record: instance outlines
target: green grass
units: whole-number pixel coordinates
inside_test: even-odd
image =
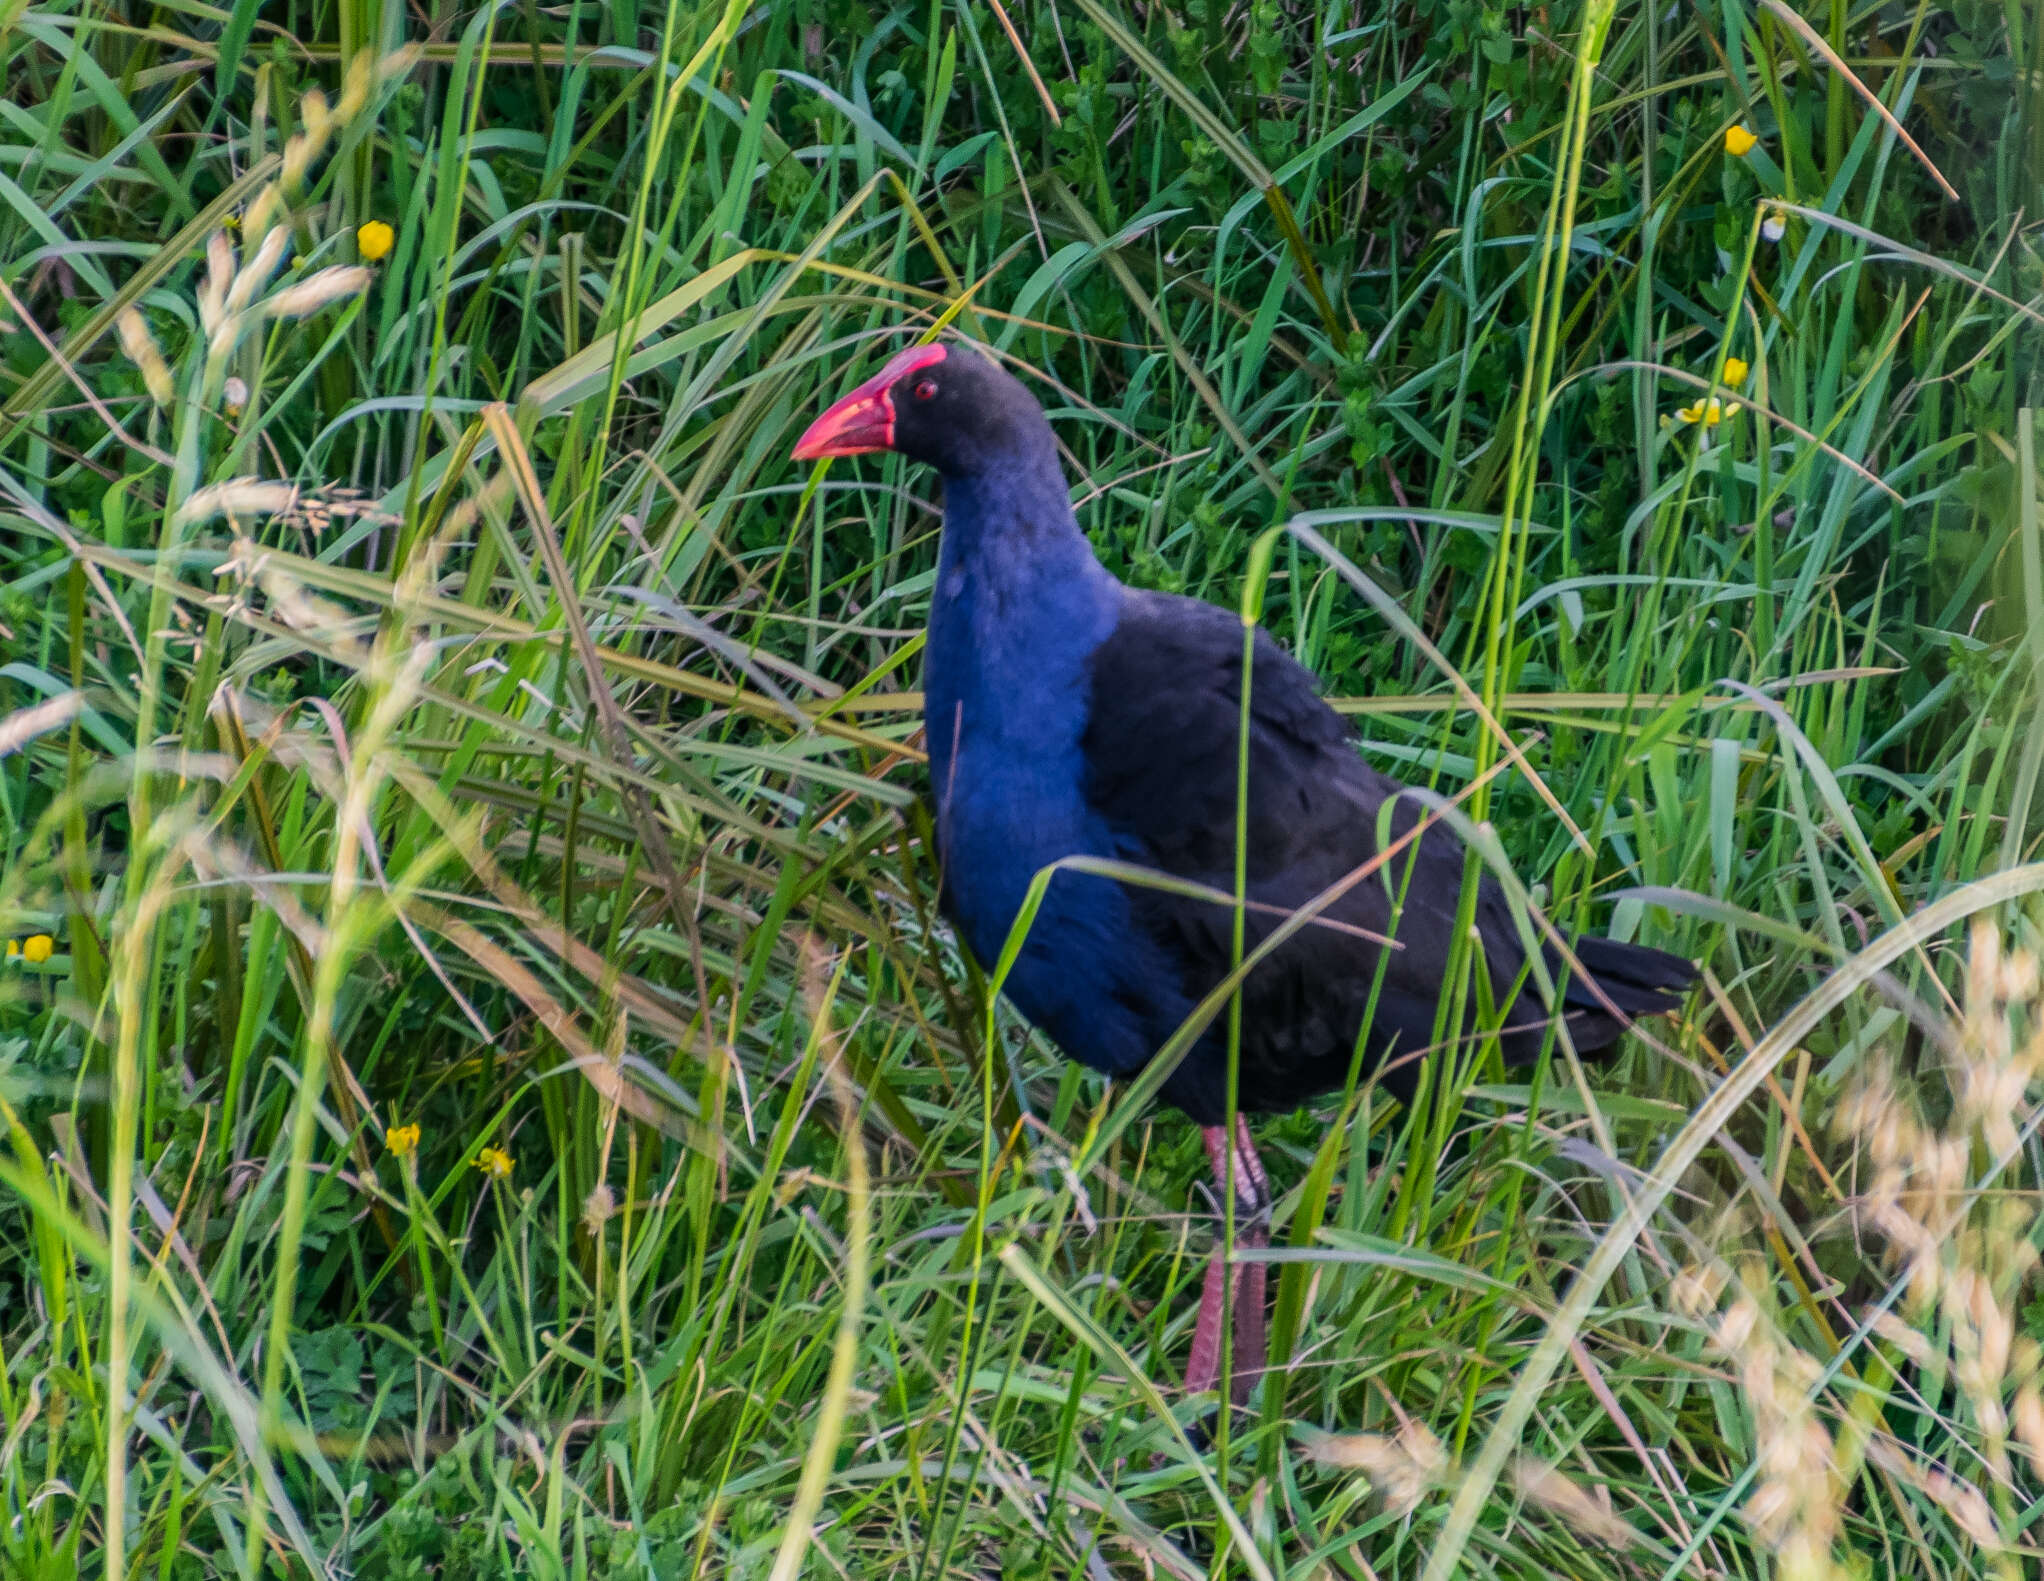
[[[57,3],[0,8],[0,934],[30,946],[0,969],[0,1573],[30,1577],[934,1576],[2023,1576],[2044,1552],[2036,1061],[2044,582],[2036,409],[2044,400],[2044,7],[1715,7],[1050,6],[450,7]],[[1278,1189],[1277,1377],[1212,1451],[1179,1384],[1212,1220],[1191,1128],[1065,1063],[1000,1007],[939,923],[917,748],[920,633],[936,546],[931,479],[890,459],[807,471],[786,458],[806,418],[905,329],[946,318],[1040,371],[1095,544],[1125,579],[1236,604],[1271,527],[1263,618],[1356,719],[1372,762],[1452,796],[1555,924],[1638,936],[1705,962],[1708,992],[1604,1066],[1504,1073],[1476,1040],[1410,1114],[1370,1087],[1259,1129]],[[1713,398],[1739,406],[1712,428],[1675,415]]]

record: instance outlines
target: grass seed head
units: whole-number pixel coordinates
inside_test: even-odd
[[[1921,1477],[1921,1485],[1925,1493],[1943,1508],[1969,1539],[1982,1548],[1992,1551],[2004,1547],[1992,1510],[1985,1497],[1978,1489],[1941,1471],[1929,1470]]]
[[[208,520],[218,516],[242,517],[280,514],[291,510],[299,495],[296,486],[288,483],[263,481],[250,477],[240,477],[213,484],[194,492],[177,511],[176,520],[182,525]]]
[[[209,338],[216,334],[225,322],[227,296],[233,279],[235,258],[232,243],[225,230],[214,232],[207,242],[207,273],[198,295],[198,305],[201,327]]]
[[[283,213],[284,205],[280,191],[274,182],[260,189],[243,218],[243,229],[246,234],[262,233]]]
[[[306,317],[335,301],[359,294],[369,282],[371,272],[361,265],[344,265],[323,269],[279,291],[265,302],[266,311],[273,317]]]
[[[1817,1362],[1788,1341],[1763,1307],[1771,1279],[1767,1266],[1755,1259],[1743,1269],[1737,1291],[1710,1330],[1712,1346],[1736,1368],[1739,1398],[1754,1427],[1756,1480],[1742,1512],[1754,1535],[1782,1555],[1780,1574],[1799,1576],[1804,1581],[1830,1581],[1842,1574],[1831,1557],[1842,1528],[1842,1479],[1835,1468],[1834,1442],[1817,1415],[1815,1399],[1822,1374]]]
[[[2017,1191],[1988,1196],[1976,1160],[1986,1158],[1995,1173],[2016,1154],[2032,1114],[2029,1093],[2039,1074],[2040,977],[2034,952],[2007,949],[1995,925],[1983,919],[1972,930],[1965,974],[1965,1000],[1944,1074],[1952,1104],[1939,1118],[1898,1080],[1893,1057],[1876,1057],[1834,1114],[1834,1127],[1862,1148],[1872,1170],[1857,1205],[1862,1221],[1886,1240],[1888,1260],[1906,1289],[1901,1312],[1876,1315],[1872,1329],[1916,1366],[1933,1375],[1944,1369],[1956,1389],[1953,1407],[1980,1466],[2000,1485],[2011,1481],[2010,1436],[2044,1469],[2044,1402],[2036,1383],[2041,1349],[2017,1328],[2023,1290],[2037,1266],[2034,1197]],[[1877,1435],[1867,1453],[1923,1491],[1975,1545],[1992,1550],[2006,1546],[1991,1503],[1975,1484],[1926,1461],[1935,1450],[1902,1448]]]
[[[1638,1541],[1638,1534],[1612,1511],[1608,1486],[1600,1484],[1594,1494],[1556,1468],[1529,1457],[1520,1457],[1514,1464],[1514,1480],[1522,1497],[1554,1514],[1580,1534],[1613,1547],[1630,1547]]]
[[[255,252],[236,275],[226,295],[226,313],[231,318],[244,313],[257,294],[267,283],[281,260],[289,238],[288,228],[280,225],[269,229]]]
[[[316,88],[305,94],[300,106],[301,118],[308,144],[315,149],[322,147],[332,131],[333,117],[324,93]]]
[[[2014,1400],[2013,1425],[2016,1438],[2030,1457],[2036,1470],[2044,1473],[2044,1398],[2035,1382],[2026,1382],[2017,1389]]]
[[[349,124],[367,108],[372,94],[380,84],[405,76],[417,65],[421,51],[416,44],[408,44],[373,60],[366,51],[357,54],[350,63],[344,78],[342,94],[334,113],[336,124]]]
[[[124,351],[140,370],[152,400],[161,408],[172,404],[175,393],[173,376],[141,314],[133,308],[126,308],[118,316],[115,324]]]
[[[1395,1436],[1367,1433],[1332,1435],[1314,1434],[1307,1441],[1308,1453],[1322,1464],[1362,1471],[1390,1509],[1403,1514],[1414,1508],[1428,1488],[1439,1482],[1447,1466],[1445,1449],[1431,1431],[1419,1421],[1408,1421]]]

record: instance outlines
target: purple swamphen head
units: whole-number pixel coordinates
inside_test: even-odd
[[[890,450],[933,466],[950,478],[968,478],[1004,462],[1040,456],[1055,466],[1055,448],[1047,419],[1030,391],[991,360],[959,344],[917,344],[898,353],[875,375],[824,411],[804,433],[792,452],[801,461]]]

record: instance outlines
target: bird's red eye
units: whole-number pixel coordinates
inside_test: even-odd
[[[936,396],[938,389],[936,381],[927,378],[918,381],[913,388],[912,395],[918,401],[929,401]]]

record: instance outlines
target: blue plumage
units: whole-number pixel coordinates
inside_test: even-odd
[[[1004,462],[978,474],[946,480],[945,525],[925,653],[926,739],[944,878],[943,905],[978,960],[992,969],[1037,873],[1065,856],[1123,856],[1106,818],[1087,800],[1084,740],[1092,699],[1094,657],[1120,621],[1126,589],[1101,567],[1076,523],[1059,474]],[[1174,985],[1177,973],[1154,945],[1134,930],[1129,896],[1119,885],[1093,875],[1063,872],[1054,876],[1004,987],[1016,1007],[1074,1058],[1112,1074],[1130,1074],[1156,1051],[1157,985]]]
[[[926,731],[946,912],[981,965],[994,967],[1037,872],[1069,856],[1116,858],[1225,895],[1234,893],[1238,827],[1246,836],[1246,947],[1273,946],[1243,984],[1237,1108],[1244,1113],[1289,1109],[1373,1069],[1392,1092],[1409,1097],[1421,1060],[1437,1054],[1437,1007],[1453,970],[1486,974],[1494,1018],[1474,1033],[1515,1063],[1533,1059],[1564,1027],[1579,1052],[1612,1044],[1633,1016],[1672,1008],[1696,974],[1690,962],[1654,949],[1586,938],[1556,1015],[1532,990],[1523,937],[1495,881],[1477,882],[1474,953],[1453,948],[1467,873],[1464,848],[1414,795],[1361,760],[1346,724],[1317,697],[1312,677],[1259,630],[1249,677],[1247,803],[1237,804],[1243,721],[1243,629],[1234,614],[1197,601],[1123,588],[1098,562],[1074,517],[1049,423],[1022,385],[976,353],[935,345],[910,348],[823,414],[795,448],[799,458],[893,450],[935,466],[945,478],[945,526],[926,645]],[[1051,879],[1004,989],[1017,1008],[1073,1058],[1118,1077],[1140,1069],[1226,976],[1233,960],[1235,905],[1062,870]],[[1164,1081],[1161,1094],[1202,1126],[1217,1181],[1232,1183],[1244,1205],[1244,1241],[1260,1240],[1268,1189],[1246,1126],[1227,1131],[1228,1057],[1220,1028],[1211,1026]],[[1214,1382],[1226,1280],[1219,1260],[1210,1265],[1187,1376],[1196,1390]],[[1253,1373],[1261,1354],[1261,1266],[1242,1275],[1236,1331]],[[1310,907],[1315,920],[1281,941],[1272,931]],[[1551,978],[1571,976],[1568,961],[1544,949]]]

